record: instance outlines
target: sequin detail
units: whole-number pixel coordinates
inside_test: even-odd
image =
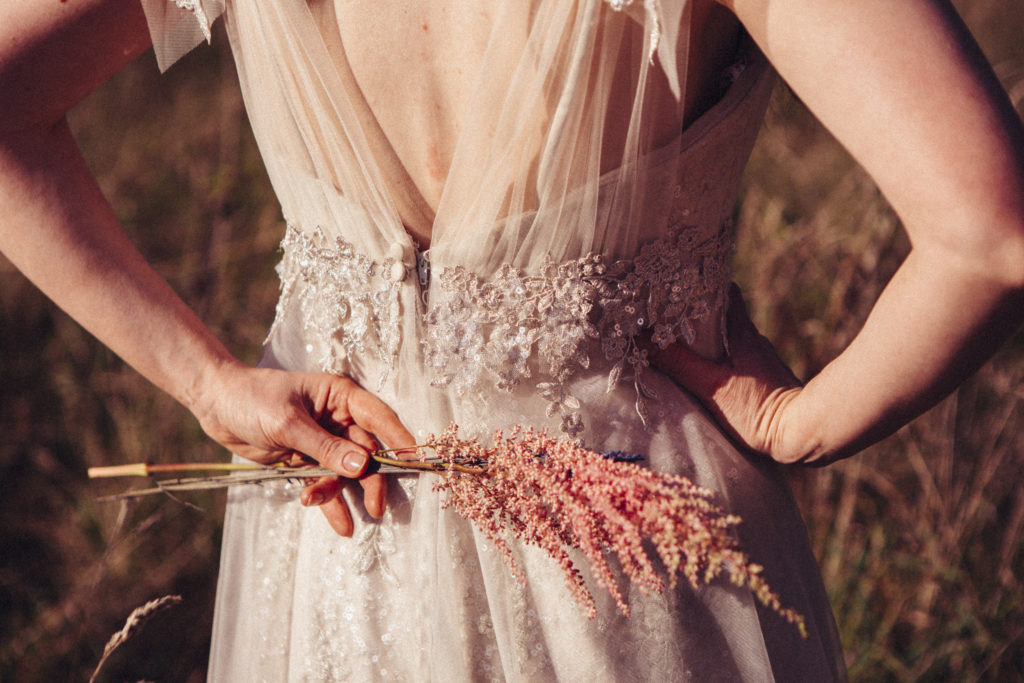
[[[342,238],[328,239],[319,227],[311,235],[289,225],[281,245],[284,255],[277,268],[282,288],[275,319],[267,339],[277,330],[293,300],[297,296],[304,330],[323,343],[318,362],[322,370],[339,373],[344,372],[349,358],[366,353],[370,335],[373,339],[371,346],[378,355],[384,368],[378,379],[378,389],[382,386],[394,364],[399,344],[400,286],[407,278],[409,269],[399,260],[389,257],[379,263],[357,252]]]
[[[460,266],[443,268],[436,278],[438,291],[426,313],[423,340],[424,363],[434,386],[451,386],[459,396],[492,385],[509,393],[532,377],[537,394],[547,402],[547,416],[560,416],[562,432],[576,437],[584,428],[580,401],[568,391],[568,381],[579,368],[589,368],[595,351],[611,363],[606,386],[610,392],[621,382],[631,382],[636,392],[635,410],[645,423],[650,417],[646,400],[657,397],[643,377],[649,362],[639,338],[647,333],[662,349],[678,340],[693,344],[696,324],[706,319],[722,300],[731,275],[727,263],[731,242],[729,226],[707,233],[685,225],[644,246],[637,257],[606,264],[598,253],[560,263],[548,263],[531,275],[507,265],[487,280]],[[377,387],[382,386],[396,359],[400,340],[400,290],[411,269],[390,258],[379,263],[357,252],[341,238],[327,239],[319,228],[310,235],[290,226],[282,244],[285,256],[278,268],[283,285],[272,335],[296,298],[305,332],[323,344],[318,362],[323,371],[345,372],[347,359],[374,349],[384,366]]]
[[[636,411],[645,422],[649,419],[646,400],[657,396],[644,380],[644,371],[648,366],[647,352],[639,343],[641,335],[650,332],[652,340],[663,349],[678,340],[694,343],[696,324],[708,318],[714,303],[721,301],[730,280],[728,263],[731,241],[728,225],[701,241],[699,230],[684,225],[643,247],[637,257],[606,264],[597,253],[562,263],[548,263],[537,274],[528,274],[506,265],[487,281],[459,266],[446,268],[440,275],[439,294],[427,314],[425,361],[435,385],[452,387],[460,396],[492,377],[497,388],[511,392],[536,370],[541,376],[534,387],[548,403],[548,415],[560,415],[562,431],[574,437],[584,428],[579,402],[567,389],[567,381],[578,368],[589,368],[595,344],[611,365],[608,377],[609,392],[621,381],[631,381],[636,391]]]

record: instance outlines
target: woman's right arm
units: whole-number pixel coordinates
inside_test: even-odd
[[[337,434],[357,425],[396,446],[412,445],[412,439],[391,410],[348,378],[251,368],[235,359],[145,260],[125,234],[79,153],[64,117],[67,110],[149,46],[149,34],[138,0],[90,0],[35,2],[0,0],[0,204],[0,250],[42,291],[129,364],[192,411],[211,437],[243,456],[266,464],[302,452],[347,477],[363,475],[369,442],[358,428],[350,432],[359,444],[326,431],[321,425],[329,425]],[[305,494],[307,503],[327,499],[324,511],[339,533],[351,533],[351,518],[338,497],[338,484],[326,482]],[[376,515],[383,513],[383,479],[376,475],[363,480],[367,510]]]

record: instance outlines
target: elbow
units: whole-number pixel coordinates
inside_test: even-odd
[[[979,232],[983,237],[978,241],[982,247],[981,265],[994,280],[1008,289],[1018,293],[1024,290],[1024,147],[1016,148],[1015,163],[1010,166],[1003,178],[992,184],[992,193],[987,202],[989,210],[987,218]]]
[[[1024,209],[1019,214],[1015,214],[1012,220],[1005,220],[992,243],[978,254],[974,254],[974,268],[998,287],[1004,289],[1009,293],[1018,294],[1024,292]]]
[[[987,230],[979,230],[982,235],[988,234],[990,238],[981,240],[984,255],[982,266],[989,275],[1008,289],[1018,292],[1024,290],[1024,150],[1021,150],[1021,159],[1014,169],[1017,173],[1011,174],[1001,183],[995,183],[996,187],[1001,189],[989,201],[990,210]]]
[[[953,268],[978,283],[1007,294],[1024,292],[1024,185],[1019,193],[998,197],[988,196],[985,211],[975,211],[959,216],[955,227],[950,227],[944,238],[914,245],[915,252],[919,247],[926,253],[938,246],[934,254],[936,266]]]

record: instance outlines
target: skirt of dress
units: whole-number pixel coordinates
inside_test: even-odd
[[[765,459],[740,452],[718,430],[699,406],[666,376],[650,373],[656,396],[646,427],[637,417],[633,388],[607,389],[607,374],[596,370],[571,382],[571,393],[580,400],[590,446],[645,454],[648,467],[685,476],[717,493],[716,502],[743,520],[737,530],[742,549],[760,566],[773,589],[806,619],[808,637],[724,578],[694,591],[683,581],[659,595],[644,595],[621,582],[632,613],[625,618],[583,571],[598,602],[598,616],[591,620],[572,600],[560,568],[537,548],[512,546],[528,581],[522,586],[512,576],[499,552],[454,511],[443,509],[430,475],[400,475],[389,480],[388,511],[380,521],[368,517],[352,490],[345,492],[357,523],[354,538],[338,538],[317,510],[300,507],[296,485],[235,489],[228,500],[209,680],[300,681],[394,680],[399,681],[769,681],[825,681],[845,678],[834,622],[801,518],[781,470]],[[504,394],[497,401],[458,400],[433,388],[431,397],[381,393],[414,433],[439,432],[451,419],[482,434],[516,425],[544,424],[544,404],[528,392]],[[270,346],[263,363],[272,366],[301,364],[294,349]]]

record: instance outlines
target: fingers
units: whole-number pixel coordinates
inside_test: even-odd
[[[674,344],[663,350],[652,344],[648,348],[650,357],[659,368],[713,410],[718,410],[720,401],[738,401],[736,394],[762,396],[779,387],[788,387],[800,384],[777,355],[770,342],[760,334],[750,318],[739,287],[734,284],[730,288],[726,315],[728,350],[728,356],[720,361],[708,360],[681,344]]]
[[[310,506],[318,506],[332,528],[336,533],[343,537],[348,537],[352,536],[354,529],[351,513],[347,504],[341,494],[344,484],[344,480],[336,477],[322,477],[304,489],[300,498],[303,505]]]
[[[797,386],[801,384],[799,380],[779,357],[770,340],[760,334],[750,317],[738,286],[734,284],[730,287],[727,318],[730,360],[734,371],[759,378],[769,385],[788,386]]]
[[[680,344],[675,344],[666,349],[650,348],[651,357],[660,369],[697,398],[716,419],[723,431],[744,446],[754,451],[778,457],[785,452],[778,443],[783,411],[799,391],[800,383],[777,354],[769,341],[759,333],[748,315],[739,289],[735,285],[730,288],[727,321],[728,356],[720,362],[709,361]]]
[[[653,343],[647,347],[650,358],[659,369],[699,398],[706,399],[713,395],[715,389],[721,385],[729,373],[728,364],[711,361],[705,358],[681,344],[676,343],[663,350]]]
[[[340,497],[345,484],[344,480],[333,477],[323,477],[306,487],[301,496],[302,504],[308,506],[321,506],[326,517],[336,531],[345,535],[342,530],[348,529],[350,535],[352,524],[351,515],[344,501]],[[368,513],[377,519],[384,514],[386,495],[386,478],[379,474],[363,475],[360,481],[364,494],[364,505]],[[353,425],[346,430],[347,437],[354,443],[371,452],[379,449],[380,445],[371,434],[357,425]],[[338,509],[334,499],[339,503],[342,509]]]
[[[367,451],[372,452],[380,449],[380,444],[370,432],[358,425],[352,425],[346,429],[346,436],[353,442]]]
[[[395,414],[385,403],[348,378],[315,374],[305,376],[306,395],[313,401],[312,414],[302,415],[297,421],[289,445],[343,476],[360,479],[365,510],[376,519],[384,514],[386,497],[386,480],[381,474],[366,474],[370,453],[382,448],[376,437],[383,439],[393,448],[411,447],[415,445],[414,439]],[[346,535],[352,533],[352,517],[340,494],[343,483],[325,478],[308,487],[302,495],[305,504],[318,504],[336,532]]]
[[[344,537],[351,537],[354,529],[351,514],[343,498],[338,496],[320,506],[320,509],[335,532]]]
[[[726,333],[728,340],[729,357],[721,360],[710,360],[693,351],[680,342],[663,349],[653,344],[648,344],[646,348],[655,364],[678,383],[700,398],[707,400],[735,373],[736,365],[741,362],[752,342],[761,338],[750,319],[739,286],[732,284],[729,291],[726,315]]]
[[[752,355],[752,351],[756,350],[760,351],[769,343],[760,333],[750,318],[748,310],[739,287],[735,284],[731,284],[729,292],[729,298],[726,319],[730,358],[735,362],[742,362]]]
[[[332,499],[338,497],[341,493],[343,486],[343,481],[335,477],[321,477],[305,487],[300,497],[301,503],[305,506],[311,507],[323,505]]]
[[[367,449],[350,440],[332,434],[318,424],[307,414],[300,414],[294,421],[286,437],[288,445],[295,450],[309,456],[324,466],[345,477],[356,478],[364,473],[369,460]]]
[[[306,423],[315,425],[314,418],[319,421],[319,435],[304,430],[304,443],[295,447],[343,476],[357,477],[365,471],[366,452],[380,447],[372,435],[384,440],[390,448],[403,448],[415,446],[415,440],[389,406],[349,378],[313,373],[304,376],[304,392],[312,402],[312,415]],[[326,438],[323,435],[338,434],[342,429],[348,434],[348,439]],[[365,433],[369,438],[359,445],[352,439],[358,433]],[[352,431],[352,426],[358,426],[363,432]]]
[[[351,513],[342,495],[347,480],[336,477],[322,477],[306,487],[300,497],[301,503],[308,507],[319,506],[333,528],[342,536],[350,536],[353,529]],[[385,509],[386,489],[386,478],[379,474],[372,474],[361,478],[360,483],[364,491],[364,505],[368,513],[375,518],[382,518]]]
[[[750,319],[748,310],[739,286],[734,283],[730,285],[728,296],[728,300],[726,317],[727,321],[727,333],[731,336],[740,335],[747,336],[752,332],[756,332],[756,328]]]
[[[379,519],[384,513],[386,494],[386,478],[379,474],[364,475],[360,480],[364,493],[364,505],[368,513]],[[380,443],[368,432],[358,425],[354,425],[347,430],[348,437],[354,442],[371,452],[375,451],[380,449]]]
[[[415,440],[390,407],[378,398],[350,380],[351,386],[347,397],[348,409],[354,421],[367,431],[382,439],[391,448],[407,448],[415,445]]]
[[[363,493],[364,505],[368,513],[375,518],[381,518],[384,514],[386,503],[386,478],[380,474],[371,474],[360,479],[360,484],[363,489]]]

